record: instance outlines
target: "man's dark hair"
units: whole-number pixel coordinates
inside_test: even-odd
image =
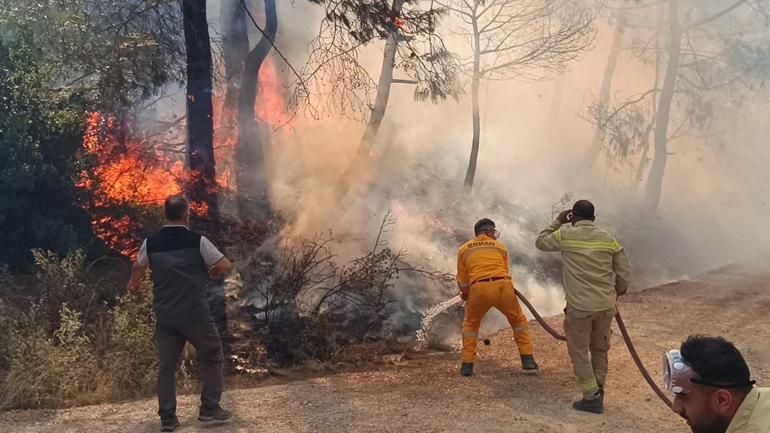
[[[491,219],[487,218],[482,218],[475,223],[474,228],[474,232],[476,236],[487,230],[495,228],[495,223]]]
[[[680,349],[681,355],[703,381],[718,385],[740,385],[738,386],[725,386],[730,388],[747,391],[751,388],[750,371],[740,351],[730,342],[721,337],[712,337],[696,335],[688,337],[686,341],[682,343]]]
[[[164,207],[166,219],[170,221],[178,221],[183,219],[189,208],[189,203],[187,199],[182,195],[174,195],[170,196],[165,200]]]
[[[590,201],[586,200],[579,200],[573,204],[572,211],[573,215],[578,219],[587,220],[595,220],[595,210],[594,206]]]

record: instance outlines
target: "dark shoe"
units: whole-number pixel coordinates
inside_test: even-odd
[[[181,425],[176,415],[173,418],[161,419],[161,427],[160,432],[172,432]]]
[[[199,411],[199,415],[198,420],[202,422],[224,422],[229,420],[232,416],[232,412],[224,409],[219,406],[213,409],[208,409],[201,407]]]
[[[522,369],[526,371],[535,371],[539,370],[539,366],[538,365],[535,361],[533,355],[522,355],[521,358],[522,365]]]
[[[461,367],[460,372],[462,376],[468,377],[473,375],[473,371],[474,365],[473,363],[462,363]]]
[[[589,400],[584,398],[581,400],[573,403],[573,408],[577,410],[587,412],[599,414],[603,413],[604,408],[603,403],[603,390],[599,390],[601,391],[597,391],[597,398]]]

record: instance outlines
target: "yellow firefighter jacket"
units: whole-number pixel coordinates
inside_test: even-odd
[[[754,387],[747,395],[733,418],[726,432],[727,433],[770,433],[770,388],[764,388]]]
[[[507,251],[503,244],[485,234],[481,234],[472,240],[462,245],[458,252],[457,267],[457,274],[456,279],[461,291],[466,292],[475,281],[488,278],[505,277],[510,278]]]
[[[577,222],[574,226],[568,225],[562,226],[561,222],[555,221],[539,233],[535,244],[537,248],[544,251],[560,251],[563,259],[563,279],[567,304],[574,309],[591,312],[608,310],[615,306],[617,296],[623,294],[627,291],[630,274],[630,265],[623,249],[611,234],[595,225],[593,221],[583,220]]]

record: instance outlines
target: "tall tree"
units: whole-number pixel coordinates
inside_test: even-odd
[[[210,217],[214,218],[218,215],[217,202],[217,188],[213,147],[212,67],[212,59],[207,17],[206,0],[183,0],[182,5],[187,63],[187,162],[192,174],[188,193],[192,201],[207,204]]]
[[[660,87],[656,78],[654,87],[630,99],[618,102],[607,116],[606,123],[610,131],[610,151],[621,153],[623,161],[642,149],[641,164],[646,164],[648,128],[653,128],[653,157],[646,180],[642,205],[649,214],[655,212],[660,204],[671,141],[699,131],[705,141],[712,140],[708,133],[708,128],[718,105],[726,106],[742,98],[741,88],[768,77],[764,50],[767,45],[764,16],[768,16],[770,6],[766,0],[735,0],[728,3],[720,1],[668,0],[665,4],[667,12],[667,24],[665,58],[665,69]],[[655,107],[651,120],[636,106],[651,99]],[[640,56],[649,55],[649,50],[642,50]],[[662,59],[655,52],[656,64]],[[641,166],[638,175],[644,170]],[[639,128],[645,124],[651,126]]]
[[[223,38],[222,42],[223,56],[227,86],[224,103],[224,109],[226,116],[237,108],[245,60],[249,50],[249,42],[247,28],[247,17],[246,10],[241,0],[221,0],[221,22]]]
[[[479,107],[479,88],[481,80],[519,78],[537,79],[561,70],[567,62],[574,60],[593,42],[593,24],[595,16],[593,8],[578,7],[570,2],[551,0],[439,0],[438,3],[455,13],[465,25],[458,33],[471,41],[472,59],[467,64],[471,78],[472,110],[472,126],[471,151],[464,181],[465,190],[470,191],[474,182],[480,146],[481,125]]]
[[[391,87],[393,83],[393,72],[395,65],[398,46],[404,36],[399,34],[399,27],[394,20],[400,20],[404,0],[393,0],[390,14],[393,22],[388,29],[384,50],[382,64],[378,81],[376,95],[374,103],[366,128],[359,144],[358,151],[359,157],[364,157],[368,155],[373,145],[383,119],[389,98]]]
[[[446,12],[432,2],[427,8],[425,3],[418,0],[326,0],[318,3],[325,3],[325,17],[321,24],[318,37],[311,46],[311,55],[304,69],[307,82],[319,88],[329,88],[329,105],[333,110],[360,117],[366,121],[366,127],[359,141],[356,153],[337,184],[337,192],[343,196],[352,180],[360,172],[366,171],[370,154],[386,112],[391,90],[394,84],[415,85],[415,98],[438,102],[450,97],[457,98],[462,90],[457,76],[455,58],[445,47],[442,39],[437,33],[438,21]],[[384,41],[380,73],[376,82],[358,61],[358,54],[363,45]],[[408,78],[395,78],[396,71],[404,73]]]
[[[584,158],[585,164],[589,166],[593,165],[599,155],[606,138],[606,118],[610,100],[613,79],[618,60],[622,47],[622,42],[624,30],[623,20],[616,16],[612,42],[603,74],[602,81],[597,110],[598,118],[594,130],[594,134],[591,145]]]
[[[660,68],[662,56],[665,49],[660,45],[666,34],[664,26],[668,15],[668,3],[655,1],[631,3],[625,0],[619,0],[609,4],[608,9],[615,24],[612,43],[603,75],[601,88],[598,99],[589,107],[590,119],[594,124],[594,133],[592,142],[584,157],[584,165],[591,167],[595,165],[600,154],[605,153],[611,166],[618,163],[627,164],[629,156],[641,148],[642,152],[637,166],[635,179],[640,180],[650,160],[648,156],[650,148],[651,137],[655,124],[654,120],[657,109],[657,91],[642,95],[640,99],[650,98],[649,108],[640,108],[632,110],[618,110],[613,106],[612,94],[615,72],[619,57],[633,46],[627,47],[621,46],[628,32],[630,39],[649,40],[649,33],[653,32],[654,46],[650,49],[654,54],[651,59],[642,58],[643,63],[652,63],[655,71],[653,89],[658,89],[661,76]],[[608,136],[611,143],[625,142],[629,146],[613,145],[607,146]],[[658,10],[659,17],[648,17],[654,9]],[[638,103],[632,99],[631,105]]]
[[[260,40],[248,53],[245,60],[238,103],[238,140],[236,154],[236,176],[239,212],[243,218],[267,219],[271,213],[270,194],[265,156],[265,149],[267,142],[266,134],[270,132],[256,119],[255,104],[258,100],[258,91],[259,73],[264,61],[275,43],[278,30],[278,17],[276,0],[264,0],[265,27]],[[246,7],[242,0],[242,7]]]
[[[681,60],[681,44],[684,33],[680,21],[679,0],[669,0],[669,33],[668,58],[656,114],[656,121],[654,131],[654,157],[648,178],[645,208],[652,210],[656,209],[660,200],[663,178],[668,156],[668,130],[671,111]]]

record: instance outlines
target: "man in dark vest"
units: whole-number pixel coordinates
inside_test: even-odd
[[[141,244],[127,288],[129,292],[136,292],[148,266],[151,270],[151,277],[154,289],[154,306],[156,317],[156,339],[159,363],[158,396],[162,432],[173,432],[179,425],[176,409],[175,374],[180,356],[186,342],[190,342],[200,356],[202,379],[201,405],[198,420],[207,423],[228,421],[232,414],[219,406],[223,387],[223,365],[224,361],[220,337],[209,308],[206,291],[209,278],[218,278],[231,270],[231,263],[206,237],[188,229],[189,203],[184,196],[176,195],[168,198],[164,204],[167,223],[159,232],[149,237]]]

